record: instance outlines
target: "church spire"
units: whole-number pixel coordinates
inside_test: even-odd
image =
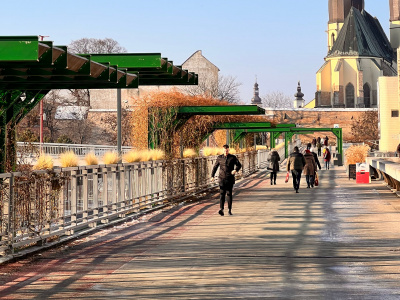
[[[305,100],[303,99],[304,95],[301,90],[301,88],[300,81],[298,82],[297,93],[295,93],[294,108],[303,108],[305,105]]]
[[[256,105],[261,105],[262,103],[262,101],[260,97],[259,96],[259,86],[257,82],[257,78],[256,76],[256,81],[254,85],[254,95],[252,99],[251,100],[251,104]]]

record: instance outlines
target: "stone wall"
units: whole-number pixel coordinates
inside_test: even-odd
[[[378,113],[377,109],[333,109],[335,108],[327,109],[318,108],[316,109],[308,109],[286,110],[270,110],[266,109],[267,115],[273,117],[273,121],[277,123],[291,123],[300,125],[301,127],[310,128],[332,128],[336,125],[343,129],[343,141],[352,141],[353,137],[351,133],[351,129],[352,123],[362,115],[365,111],[373,111]],[[313,135],[303,136],[302,140],[305,142],[309,142],[313,136],[317,137],[320,136],[322,137],[328,135],[331,141],[335,141],[336,137],[331,133],[321,132],[323,133],[316,133]]]

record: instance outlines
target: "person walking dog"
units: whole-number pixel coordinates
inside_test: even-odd
[[[279,167],[280,157],[278,153],[275,149],[272,149],[267,160],[269,162],[270,162],[268,169],[268,170],[272,171],[270,173],[270,179],[271,185],[276,185],[277,172],[279,172]]]
[[[232,193],[233,187],[235,183],[235,175],[241,168],[241,164],[236,156],[229,154],[229,146],[224,144],[223,148],[224,154],[218,156],[215,164],[212,171],[212,175],[213,181],[218,168],[220,168],[218,177],[220,190],[220,207],[219,214],[224,217],[224,212],[225,198],[227,195],[229,214],[232,215]]]
[[[294,151],[290,156],[287,161],[287,170],[288,174],[291,171],[293,179],[293,188],[295,189],[296,193],[300,193],[298,192],[300,185],[301,175],[303,170],[306,163],[304,156],[300,153],[299,154],[299,149],[296,145],[296,147],[294,147]]]

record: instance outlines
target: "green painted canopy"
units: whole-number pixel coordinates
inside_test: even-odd
[[[7,90],[39,90],[62,89],[99,89],[122,88],[136,88],[140,85],[194,85],[198,83],[198,75],[187,71],[169,61],[160,54],[134,54],[130,53],[118,54],[83,54],[79,55],[68,52],[67,46],[54,46],[52,41],[39,41],[38,36],[21,36],[19,37],[0,37],[0,89]]]

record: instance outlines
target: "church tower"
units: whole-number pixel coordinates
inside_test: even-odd
[[[390,40],[392,47],[396,53],[396,49],[400,47],[400,0],[389,0],[390,10]]]
[[[295,109],[300,108],[304,108],[305,104],[305,100],[303,99],[304,95],[301,90],[301,88],[300,81],[298,82],[297,93],[295,93],[294,107]]]
[[[259,96],[259,86],[256,80],[256,83],[254,85],[254,95],[252,99],[251,100],[251,104],[256,105],[261,105],[262,103],[262,101],[260,97]]]
[[[354,7],[360,11],[364,10],[364,0],[329,0],[328,5],[329,10],[328,35],[328,52],[332,49],[333,45],[337,39],[338,35],[344,24],[344,22],[350,11],[351,7]],[[390,0],[393,1],[400,1],[398,0]]]

